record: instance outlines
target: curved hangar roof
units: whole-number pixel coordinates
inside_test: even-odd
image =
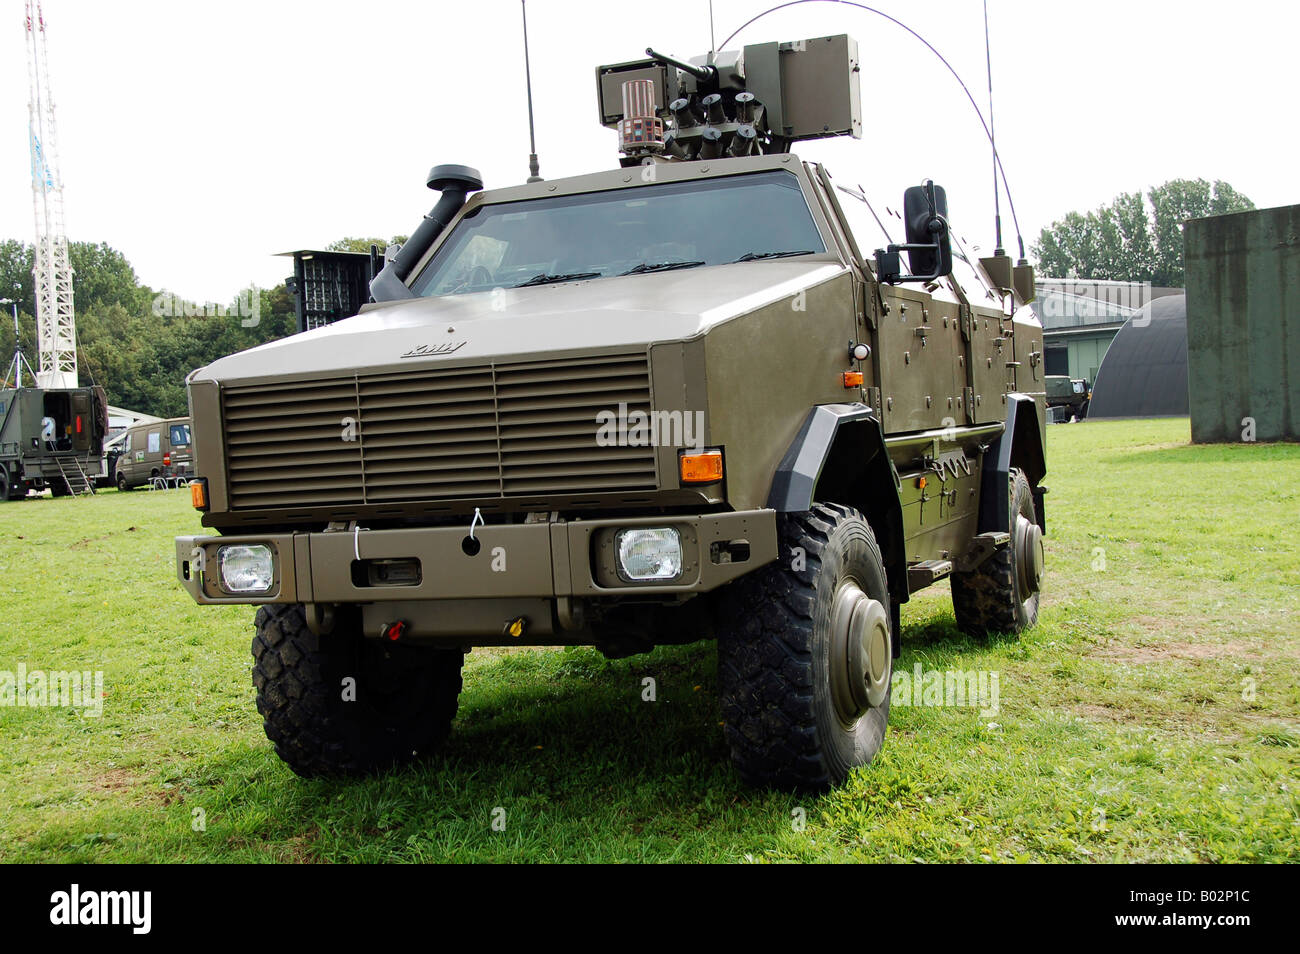
[[[1186,303],[1185,295],[1174,295],[1155,299],[1129,318],[1115,336],[1097,373],[1088,414],[1089,418],[1113,417],[1181,416],[1189,414]]]

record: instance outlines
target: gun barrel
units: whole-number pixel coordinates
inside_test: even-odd
[[[713,68],[708,66],[695,66],[657,52],[647,46],[645,54],[656,60],[675,67],[692,75],[699,81],[708,81],[714,74]]]

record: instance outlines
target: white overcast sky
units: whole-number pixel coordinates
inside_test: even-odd
[[[70,239],[108,243],[128,256],[142,282],[195,299],[228,301],[247,282],[274,286],[292,267],[273,253],[321,245],[342,236],[408,233],[437,198],[422,185],[429,166],[447,161],[478,167],[489,187],[519,183],[527,174],[527,126],[519,0],[215,3],[46,0],[45,8]],[[1027,246],[1052,219],[1179,176],[1227,180],[1263,207],[1298,203],[1294,88],[1300,6],[1290,0],[1220,2],[990,0],[996,132]],[[992,244],[991,158],[977,118],[951,75],[918,41],[880,17],[831,3],[810,3],[772,13],[744,31],[732,45],[848,32],[860,43],[865,138],[804,144],[798,151],[888,203],[925,176],[945,185],[956,230],[987,250]],[[543,177],[554,178],[609,168],[616,164],[615,137],[596,122],[594,67],[642,56],[646,46],[686,58],[710,48],[708,0],[633,2],[530,1],[528,7],[538,146]],[[33,239],[22,1],[0,0],[0,238]],[[873,4],[910,25],[944,54],[986,108],[985,57],[981,0],[877,1]],[[770,2],[714,0],[718,42]],[[1011,216],[1003,200],[1006,246],[1014,250]]]

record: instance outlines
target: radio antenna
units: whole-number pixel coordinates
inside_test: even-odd
[[[950,62],[927,40],[915,30],[896,18],[878,9],[854,0],[785,0],[753,16],[721,42],[726,47],[735,37],[757,21],[779,10],[810,3],[835,3],[841,6],[854,8],[880,16],[904,30],[920,42],[941,61],[958,83],[977,116],[986,135],[992,143],[992,132],[989,124],[970,90]],[[1007,196],[1019,248],[1021,265],[1026,263],[1023,238],[1018,221],[1014,200],[1003,165],[994,146],[995,166]]]
[[[526,181],[530,183],[542,181],[539,172],[539,165],[535,141],[533,105],[531,91],[531,83],[526,15],[526,0],[521,0],[521,11],[523,26],[526,84],[529,120],[530,146],[529,166],[530,174]]]
[[[1003,247],[998,178],[998,158],[995,139],[991,63],[991,52],[989,38],[988,15],[988,0],[984,0],[983,5],[986,51],[986,64],[988,87],[989,111],[989,136],[992,148],[994,198],[995,206],[995,256],[1002,256],[1006,253]]]
[[[716,52],[716,39],[714,31],[714,23],[713,4],[712,0],[709,1],[710,38],[711,52]]]

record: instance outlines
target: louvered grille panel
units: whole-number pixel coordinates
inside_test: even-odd
[[[506,495],[647,489],[655,486],[654,447],[598,446],[597,415],[601,412],[650,411],[650,389],[648,367],[644,354],[502,365],[496,371],[503,485]]]
[[[362,494],[362,465],[359,441],[345,441],[343,419],[356,416],[356,383],[350,378],[300,384],[254,386],[225,389],[223,396],[231,507],[235,509],[299,505],[307,501],[321,505],[346,504],[358,501]]]
[[[493,366],[383,374],[317,382],[228,388],[223,393],[232,508],[320,506],[565,493],[618,492],[655,488],[654,447],[598,446],[597,414],[651,410],[649,371],[645,354],[510,363]],[[356,440],[345,441],[344,419],[356,420]]]
[[[359,379],[361,425],[367,503],[471,497],[499,497],[500,484],[492,368],[488,367],[417,372]]]

